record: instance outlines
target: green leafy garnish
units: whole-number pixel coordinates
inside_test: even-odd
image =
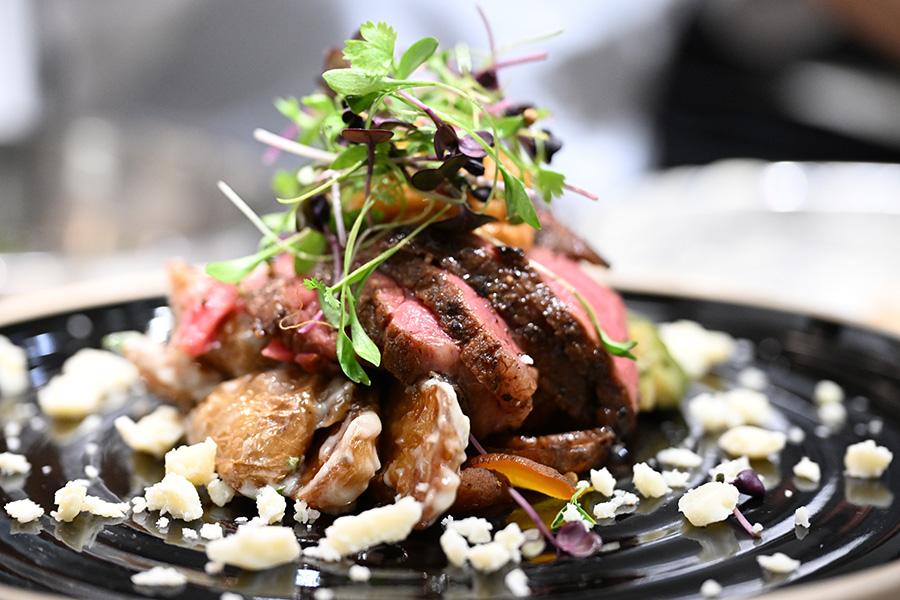
[[[564,521],[564,514],[567,508],[571,505],[575,507],[582,519],[591,526],[597,525],[594,517],[587,512],[581,505],[580,500],[582,496],[591,491],[590,485],[586,485],[577,489],[570,499],[560,510],[554,518],[550,526],[551,530],[555,531],[561,527]]]
[[[547,116],[546,110],[507,103],[496,80],[497,69],[534,60],[530,56],[498,60],[493,43],[488,64],[473,64],[478,55],[463,44],[442,51],[434,37],[423,37],[398,53],[396,31],[385,22],[366,22],[360,26],[358,39],[347,40],[342,50],[329,53],[329,68],[321,75],[328,88],[305,96],[278,98],[274,105],[289,123],[282,138],[270,132],[256,131],[257,140],[305,158],[295,169],[276,172],[272,186],[284,211],[259,217],[225,184],[219,187],[264,235],[255,254],[207,265],[207,273],[227,283],[237,283],[259,266],[286,252],[293,256],[296,274],[307,275],[305,285],[316,292],[324,320],[334,329],[338,363],[352,381],[369,384],[366,365],[379,366],[381,353],[360,323],[356,310],[359,294],[371,273],[435,221],[458,215],[461,204],[478,213],[505,202],[507,222],[541,227],[535,197],[548,201],[563,194],[565,176],[547,167],[560,143],[535,123]],[[609,340],[601,333],[605,345],[626,353],[630,346]],[[393,234],[394,245],[384,243]]]

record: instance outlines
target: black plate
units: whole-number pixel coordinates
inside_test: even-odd
[[[703,581],[713,577],[726,588],[723,596],[749,596],[781,586],[814,581],[885,563],[900,555],[900,507],[892,500],[900,482],[894,465],[880,480],[860,481],[843,477],[842,458],[846,445],[871,437],[896,452],[900,447],[900,341],[868,330],[774,310],[649,295],[628,295],[629,307],[660,321],[689,318],[749,341],[744,363],[757,365],[769,375],[771,400],[791,422],[807,432],[802,445],[787,445],[778,465],[758,464],[771,488],[764,500],[741,505],[749,520],[767,527],[761,540],[753,540],[730,523],[697,530],[685,524],[677,511],[677,493],[656,501],[642,500],[636,511],[601,529],[607,550],[591,559],[563,559],[524,566],[534,594],[553,597],[676,598],[696,596]],[[80,515],[73,523],[59,524],[46,515],[38,522],[23,526],[11,522],[4,512],[0,518],[0,581],[13,586],[93,598],[160,596],[217,600],[226,589],[251,597],[306,598],[318,587],[330,587],[339,597],[468,596],[507,595],[501,576],[480,576],[446,566],[433,531],[415,537],[401,546],[375,548],[358,560],[372,567],[373,579],[368,585],[350,583],[346,564],[320,564],[309,560],[257,574],[228,569],[223,575],[207,576],[202,543],[184,541],[177,520],[162,534],[155,526],[156,515],[144,514],[118,521]],[[141,415],[157,400],[137,395],[95,424],[27,426],[21,435],[22,449],[34,467],[29,477],[1,479],[0,504],[28,496],[50,511],[54,491],[71,479],[83,477],[86,463],[100,467],[101,477],[92,484],[90,492],[112,499],[134,496],[163,475],[160,462],[130,453],[110,425],[117,414]],[[164,308],[162,299],[149,299],[47,317],[5,327],[0,332],[28,350],[33,385],[42,386],[74,351],[85,346],[98,347],[103,335],[117,330],[142,329]],[[620,473],[628,473],[628,465],[682,440],[689,433],[679,415],[643,417],[638,433],[619,458]],[[848,391],[849,422],[840,432],[819,438],[809,399],[816,380],[833,378]],[[139,590],[132,585],[129,575],[159,564],[175,565],[189,577],[188,586],[173,590]],[[799,571],[787,576],[764,576],[754,557],[780,551],[802,561]],[[821,465],[823,477],[818,487],[795,481],[789,470],[804,454]],[[253,516],[253,504],[240,499],[225,509],[210,510],[204,519],[222,522],[230,530],[237,515]],[[692,390],[731,385],[742,364],[724,365]],[[717,458],[710,440],[699,440],[698,450],[707,460],[690,484],[697,485]],[[4,422],[34,400],[31,393],[25,398],[3,400],[0,410]],[[793,528],[793,511],[799,505],[808,505],[813,525],[809,532]],[[312,530],[295,527],[302,540],[314,540],[325,523]],[[866,429],[876,416],[885,423],[880,433],[873,436]],[[100,448],[92,455],[84,451],[92,441]]]

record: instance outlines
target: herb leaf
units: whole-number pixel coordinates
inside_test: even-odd
[[[307,289],[317,291],[318,299],[320,306],[327,321],[332,325],[336,327],[340,327],[342,312],[342,307],[339,301],[329,289],[327,285],[322,281],[314,278],[308,278],[304,280],[304,285]]]
[[[224,283],[237,284],[242,280],[260,264],[278,253],[280,250],[277,245],[271,245],[252,255],[230,260],[206,263],[206,273],[212,277]]]
[[[397,34],[390,26],[383,22],[375,24],[368,22],[359,27],[362,40],[346,40],[343,57],[350,62],[353,68],[378,77],[386,75],[392,67],[394,50]]]
[[[380,365],[381,356],[378,348],[368,335],[360,323],[356,311],[355,302],[350,295],[348,310],[350,318],[351,334],[351,338],[354,350],[359,357],[367,361],[376,367]]]
[[[504,193],[506,204],[508,220],[512,223],[526,223],[537,229],[541,229],[541,225],[532,201],[528,196],[520,179],[511,175],[506,168],[500,167],[505,189]]]
[[[338,331],[336,344],[338,361],[343,371],[351,381],[369,386],[371,382],[367,374],[356,358],[355,350],[352,342],[343,330]]]
[[[561,196],[564,190],[565,176],[561,173],[547,169],[538,169],[535,184],[539,192],[545,201],[549,203],[552,198]]]
[[[339,94],[347,95],[362,96],[368,94],[381,88],[382,81],[380,76],[376,76],[361,70],[353,68],[342,68],[329,70],[323,73],[322,77],[333,91]]]
[[[438,41],[432,37],[426,37],[417,41],[408,48],[402,56],[395,71],[397,78],[403,79],[407,78],[420,66],[432,56],[437,49],[438,45]]]
[[[335,170],[341,170],[350,167],[359,162],[365,160],[367,154],[367,150],[366,146],[358,145],[351,145],[341,152],[335,160],[331,163],[331,168]]]

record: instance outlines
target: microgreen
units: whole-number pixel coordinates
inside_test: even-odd
[[[543,58],[543,52],[510,58],[499,56],[488,24],[490,52],[487,62],[474,60],[482,55],[461,44],[443,51],[433,37],[424,37],[399,51],[397,32],[385,22],[366,22],[360,26],[358,35],[328,53],[322,78],[327,88],[305,96],[278,98],[274,105],[290,124],[280,135],[257,128],[253,136],[272,150],[266,156],[284,152],[300,157],[306,163],[276,174],[272,187],[285,211],[260,218],[225,185],[222,190],[264,235],[256,254],[207,265],[208,274],[234,284],[281,253],[292,254],[297,275],[307,275],[317,264],[331,262],[331,269],[318,269],[304,284],[316,293],[325,320],[335,330],[338,362],[346,375],[356,382],[369,383],[365,365],[380,365],[380,352],[363,328],[356,313],[359,292],[376,269],[429,226],[438,225],[445,231],[471,230],[489,221],[487,205],[505,201],[507,221],[541,228],[534,198],[548,202],[569,187],[563,175],[546,167],[560,143],[539,122],[548,113],[529,105],[514,105],[504,99],[496,77],[497,70]],[[622,347],[600,333],[608,349]],[[395,245],[382,245],[393,230]]]
[[[581,497],[591,490],[591,486],[585,486],[576,490],[576,491],[570,499],[557,514],[551,523],[550,528],[555,531],[563,525],[564,521],[564,514],[569,506],[574,506],[577,511],[586,524],[592,526],[596,525],[596,521],[593,516],[588,513],[581,505],[580,501]]]

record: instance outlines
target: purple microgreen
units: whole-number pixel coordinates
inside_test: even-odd
[[[413,174],[411,178],[411,184],[417,189],[424,191],[432,191],[445,181],[445,176],[437,169],[422,169]]]
[[[393,132],[385,129],[346,128],[341,131],[341,136],[348,141],[352,143],[363,144],[376,144],[388,141],[393,137]]]
[[[463,168],[470,159],[462,154],[456,154],[448,157],[438,169],[439,171],[445,178],[449,179],[457,174],[460,168]]]
[[[557,547],[571,555],[576,557],[583,558],[591,556],[597,553],[602,546],[602,540],[599,534],[597,534],[580,521],[573,521],[563,524],[557,532],[556,537],[556,543]]]
[[[741,526],[751,537],[759,538],[761,534],[754,530],[753,527],[739,509],[737,506],[733,510],[733,514],[738,522]]]
[[[541,160],[546,163],[550,164],[554,155],[562,148],[562,141],[552,134],[551,130],[543,129],[541,131],[542,139],[538,141],[534,138],[529,136],[519,136],[519,141],[531,158]]]
[[[486,13],[480,5],[476,5],[476,9],[481,19],[485,29],[488,41],[491,59],[491,63],[495,61],[497,55],[495,38],[494,36],[492,27]]]
[[[493,91],[499,89],[499,81],[496,70],[488,68],[481,71],[474,76],[477,83],[487,90]]]
[[[433,224],[432,229],[442,231],[463,232],[472,231],[485,224],[496,221],[495,217],[486,214],[474,212],[465,205],[461,205],[457,215],[449,219]]]
[[[765,488],[762,482],[756,473],[751,469],[746,469],[741,471],[731,483],[742,493],[754,497],[761,497],[765,495]]]
[[[321,323],[324,315],[323,311],[320,308],[309,321],[297,329],[296,333],[301,335],[307,333],[314,327]]]
[[[483,203],[487,201],[490,197],[492,188],[488,186],[478,186],[480,187],[471,188],[471,193],[474,198],[479,201]]]
[[[471,174],[477,176],[482,176],[485,172],[485,168],[482,159],[476,159],[468,158],[463,165],[464,169]]]
[[[507,67],[536,62],[539,62],[547,59],[549,53],[542,51],[516,57],[500,61],[495,62],[490,66],[494,70],[498,70]]]
[[[440,159],[443,160],[447,154],[452,154],[456,152],[460,145],[460,141],[453,127],[443,122],[437,126],[434,136],[434,147],[436,156]]]
[[[363,118],[352,110],[348,109],[342,113],[341,117],[343,122],[348,128],[357,129],[361,129],[365,127],[365,122]]]
[[[397,95],[421,110],[430,118],[437,128],[445,122],[428,106],[413,96],[403,91],[398,91]]]
[[[460,152],[465,155],[472,158],[483,158],[488,154],[479,142],[470,135],[466,135],[458,141],[458,147]],[[489,146],[493,146],[493,138],[492,134],[486,131],[477,131],[477,135],[483,139]]]
[[[381,116],[377,115],[372,118],[372,125],[377,128],[384,129],[401,128],[412,129],[416,129],[416,125],[400,119]]]

